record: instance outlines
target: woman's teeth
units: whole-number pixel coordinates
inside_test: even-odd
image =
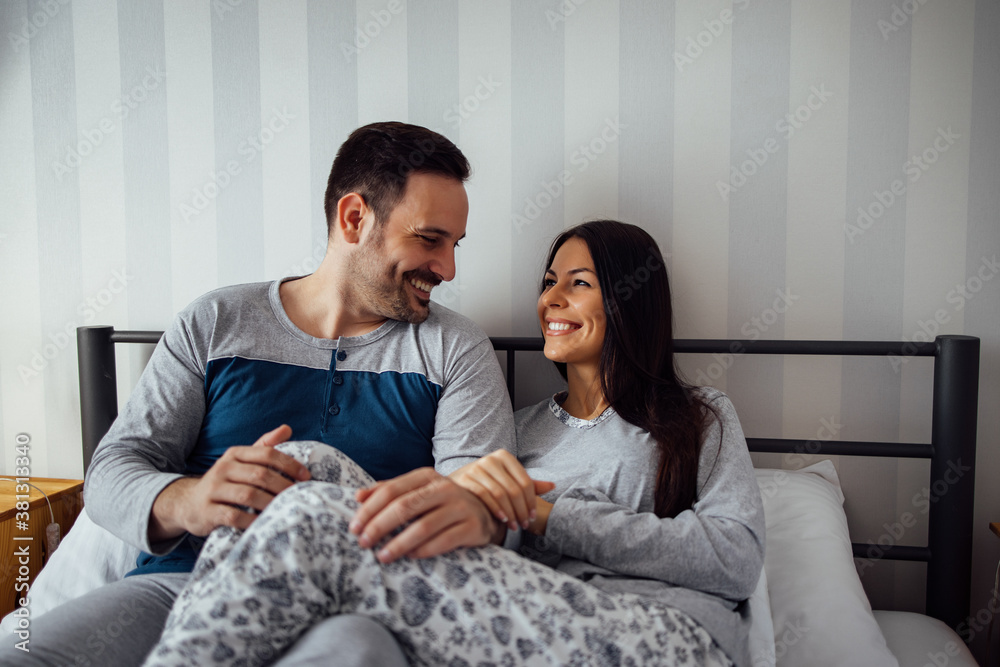
[[[557,331],[568,330],[572,329],[579,328],[579,325],[564,323],[548,322],[548,330],[553,331],[553,330]]]

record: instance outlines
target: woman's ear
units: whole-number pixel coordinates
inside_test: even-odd
[[[362,228],[365,223],[366,217],[373,213],[361,195],[352,192],[345,195],[338,201],[337,210],[336,228],[344,240],[351,244],[360,242]]]

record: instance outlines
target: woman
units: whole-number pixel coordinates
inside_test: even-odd
[[[720,391],[687,387],[677,378],[672,354],[672,320],[666,268],[654,240],[640,228],[613,221],[594,221],[566,230],[552,244],[537,306],[547,357],[557,363],[567,380],[567,391],[517,414],[519,460],[500,452],[463,468],[453,478],[477,494],[502,521],[530,522],[526,531],[509,533],[507,546],[518,546],[525,556],[494,546],[458,550],[436,558],[381,563],[347,531],[359,498],[366,497],[372,482],[362,470],[334,449],[292,442],[284,450],[308,461],[314,476],[334,483],[300,483],[280,495],[242,536],[220,529],[207,542],[191,582],[180,597],[148,665],[229,663],[268,664],[303,631],[324,617],[340,613],[368,614],[392,630],[413,665],[527,664],[662,664],[747,665],[747,619],[740,604],[754,589],[763,561],[764,522],[761,502],[742,432],[731,404]],[[533,477],[554,480],[557,489],[535,499]]]

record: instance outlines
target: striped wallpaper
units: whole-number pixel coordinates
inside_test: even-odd
[[[459,252],[459,274],[435,299],[479,321],[490,334],[534,335],[534,290],[546,246],[559,229],[588,217],[614,216],[646,227],[669,253],[679,336],[921,340],[936,333],[968,333],[983,338],[973,614],[985,607],[1000,546],[985,525],[1000,518],[998,435],[1000,384],[1000,115],[1000,4],[995,0],[479,0],[322,2],[318,0],[6,0],[0,4],[0,313],[0,424],[3,472],[12,472],[15,442],[29,437],[33,475],[81,475],[74,328],[85,323],[160,329],[191,299],[218,286],[312,271],[323,251],[322,193],[335,150],[353,128],[375,120],[400,119],[432,127],[458,142],[473,163],[469,236]],[[682,359],[687,375],[729,391],[751,436],[928,439],[930,364],[924,360],[746,358],[738,356]],[[926,484],[927,462],[844,459],[837,460],[848,498],[847,510],[856,540],[876,542]],[[920,610],[923,565],[878,563],[862,576],[875,607]],[[121,390],[126,394],[149,351],[120,352]],[[526,364],[525,374],[547,383],[524,396],[533,400],[551,387],[552,371],[543,364]],[[922,545],[927,529],[919,523],[900,542]],[[759,465],[802,465],[776,456],[759,456]]]

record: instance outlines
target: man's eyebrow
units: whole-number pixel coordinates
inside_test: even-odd
[[[442,228],[430,227],[417,228],[419,232],[425,234],[435,234],[447,238],[451,238],[452,234],[447,230]],[[464,233],[458,238],[459,241],[467,237]]]

